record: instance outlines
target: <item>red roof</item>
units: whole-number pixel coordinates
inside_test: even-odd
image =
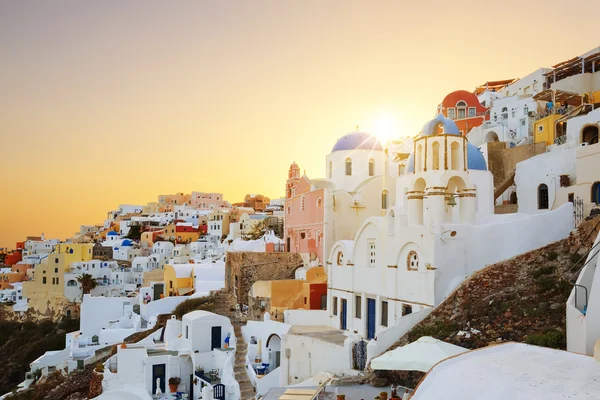
[[[454,108],[459,101],[463,101],[467,103],[467,107],[475,107],[477,113],[486,111],[486,108],[482,106],[477,97],[472,93],[465,90],[459,90],[450,93],[444,98],[441,104],[444,109],[444,111],[448,108]]]

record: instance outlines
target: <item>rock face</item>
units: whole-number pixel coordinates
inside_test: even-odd
[[[102,384],[103,376],[104,374],[93,370],[89,387],[88,398],[92,399],[102,394]]]
[[[244,252],[228,252],[225,270],[225,288],[227,292],[235,293],[238,300],[241,304],[245,304],[248,298],[248,294],[253,284],[258,281],[263,280],[271,280],[294,279],[294,274],[295,270],[303,265],[302,257],[297,253],[266,253]]]
[[[408,344],[423,336],[429,336],[470,349],[474,349],[506,341],[520,342],[562,349],[566,349],[566,323],[565,304],[600,227],[600,217],[584,222],[568,238],[478,271],[462,284],[426,318],[392,346],[389,350]],[[416,384],[421,377],[379,372],[370,372],[369,381],[380,384],[385,381],[407,385]]]

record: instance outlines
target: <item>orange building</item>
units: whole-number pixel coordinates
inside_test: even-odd
[[[4,264],[11,266],[17,263],[22,260],[22,254],[20,250],[18,251],[13,251],[9,253],[5,256]]]
[[[454,120],[461,134],[466,136],[472,128],[482,125],[485,120],[489,118],[488,111],[479,101],[476,95],[465,90],[459,90],[448,94],[438,106],[438,113],[442,113],[447,118]]]
[[[244,199],[244,202],[238,203],[233,204],[234,207],[246,207],[254,209],[257,212],[261,212],[265,210],[270,203],[270,198],[260,194],[247,194]]]
[[[0,273],[0,290],[9,289],[13,283],[21,282],[27,280],[27,270],[33,267],[29,264],[15,264],[11,269],[11,271],[9,272]]]

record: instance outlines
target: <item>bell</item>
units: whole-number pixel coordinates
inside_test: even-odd
[[[453,207],[457,205],[456,201],[454,196],[450,196],[448,200],[447,205],[451,206]]]

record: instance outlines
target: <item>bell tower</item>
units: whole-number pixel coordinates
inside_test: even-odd
[[[290,166],[288,174],[288,178],[286,182],[286,199],[289,199],[293,197],[294,190],[300,180],[300,168],[294,161]]]

